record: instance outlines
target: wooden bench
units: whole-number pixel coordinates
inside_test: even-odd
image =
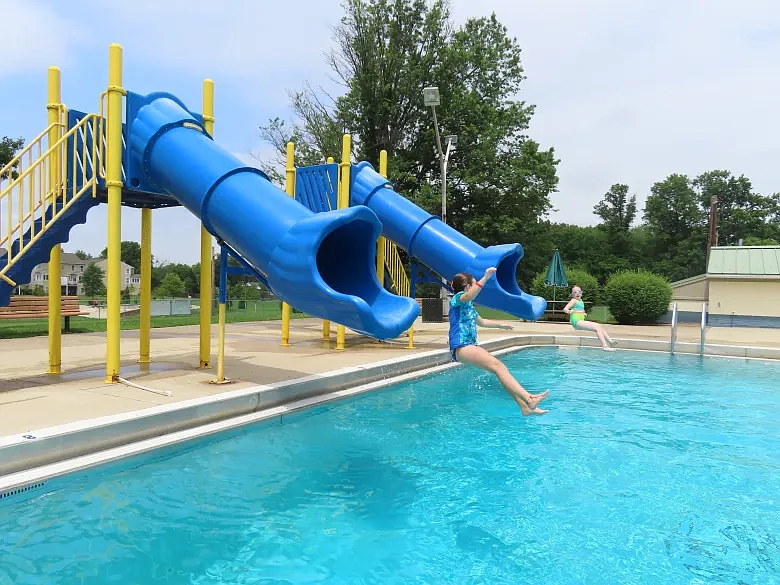
[[[36,296],[15,296],[11,298],[10,306],[0,307],[0,320],[21,319],[39,319],[48,318],[48,298]],[[61,315],[65,320],[64,332],[70,332],[70,317],[86,315],[89,313],[80,311],[79,300],[78,296],[63,296],[61,299]]]

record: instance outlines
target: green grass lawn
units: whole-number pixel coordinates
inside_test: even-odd
[[[227,323],[277,320],[281,319],[281,307],[279,301],[249,301],[246,309],[237,309],[237,304],[227,310],[226,319]],[[44,319],[22,319],[18,320],[0,320],[0,339],[21,338],[48,335],[48,321]],[[151,317],[151,328],[160,328],[191,325],[199,324],[199,310],[194,310],[190,315]],[[106,320],[83,317],[71,317],[71,333],[106,332]],[[121,330],[137,330],[140,326],[140,317],[122,317],[121,322]],[[212,311],[212,323],[217,323],[218,313],[216,309]],[[302,318],[308,316],[301,313],[292,312],[292,318]]]

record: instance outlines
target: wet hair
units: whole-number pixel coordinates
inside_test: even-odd
[[[462,272],[455,275],[452,281],[452,286],[453,290],[456,294],[465,290],[466,286],[472,283],[475,277],[469,273]]]
[[[574,298],[575,292],[574,294],[574,289],[577,288],[581,289],[580,290],[581,293],[582,291],[582,290],[580,286],[576,284],[575,283],[572,287],[571,298]]]

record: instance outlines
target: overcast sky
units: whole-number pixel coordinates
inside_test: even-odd
[[[545,147],[554,146],[561,161],[559,191],[553,195],[553,220],[585,225],[597,222],[591,211],[612,183],[627,183],[638,198],[640,210],[652,184],[675,172],[693,175],[720,167],[750,177],[756,190],[768,194],[780,189],[780,165],[776,164],[780,139],[780,114],[776,86],[780,85],[780,4],[766,0],[659,0],[624,2],[617,0],[552,0],[530,3],[516,0],[452,1],[455,20],[495,12],[521,44],[526,75],[523,99],[538,106],[529,133]],[[108,5],[102,0],[0,0],[3,28],[3,53],[0,63],[0,134],[32,138],[45,127],[46,67],[57,64],[62,70],[64,102],[74,109],[96,111],[98,96],[106,85],[108,44],[121,43],[125,51],[124,87],[142,93],[161,89],[176,94],[195,110],[200,110],[202,79],[212,77],[216,84],[216,138],[225,148],[250,162],[249,151],[268,151],[258,140],[257,126],[273,116],[289,117],[286,89],[299,88],[305,79],[315,85],[327,82],[322,53],[331,44],[331,28],[342,15],[338,0],[223,0],[219,2],[144,0],[111,4],[115,17],[99,16]],[[193,264],[199,257],[199,221],[181,208],[154,213],[153,245],[155,258]],[[88,224],[74,228],[65,250],[83,249],[97,255],[106,244],[105,205],[90,212]],[[140,238],[140,211],[125,210],[122,239]]]

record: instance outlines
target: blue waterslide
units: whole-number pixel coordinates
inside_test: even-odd
[[[127,147],[130,167],[143,174],[140,178],[127,177],[130,182],[143,181],[172,196],[199,218],[214,236],[226,242],[260,272],[278,297],[305,313],[341,324],[360,333],[380,339],[396,338],[411,326],[419,313],[419,306],[413,299],[396,296],[384,290],[377,277],[375,261],[376,241],[381,232],[381,223],[370,209],[360,206],[317,214],[313,213],[270,182],[261,170],[248,166],[216,144],[201,125],[175,97],[165,94],[149,94],[146,104],[134,111],[128,106]]]
[[[547,304],[545,299],[530,295],[521,290],[516,279],[516,268],[523,255],[523,247],[519,244],[498,245],[485,248],[474,242],[394,191],[390,182],[374,170],[369,162],[361,162],[352,168],[351,200],[353,205],[364,205],[374,211],[382,223],[384,235],[414,257],[450,281],[458,272],[469,272],[479,279],[489,267],[497,267],[496,277],[491,279],[476,299],[477,303],[527,320],[536,321],[543,315]]]

